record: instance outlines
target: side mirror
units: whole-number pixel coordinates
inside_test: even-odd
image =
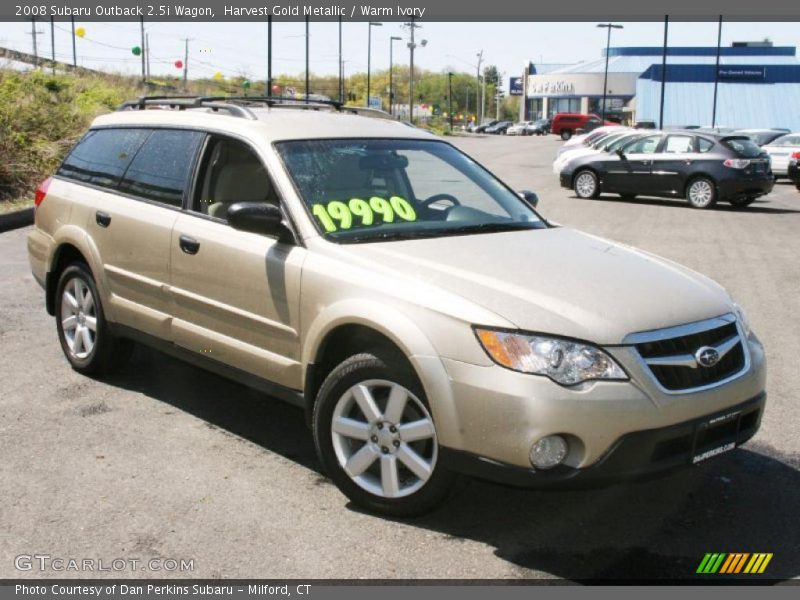
[[[616,153],[622,161],[626,159],[625,153],[620,149],[618,149],[617,151],[616,149]]]
[[[534,192],[526,190],[518,192],[519,196],[527,202],[535,208],[538,204],[539,199],[537,194]]]
[[[239,202],[233,204],[228,208],[227,215],[228,222],[234,229],[276,237],[281,242],[290,243],[294,241],[292,233],[283,223],[283,215],[279,207],[274,204],[265,202]]]

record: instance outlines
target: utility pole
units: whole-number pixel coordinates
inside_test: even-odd
[[[716,56],[715,79],[713,99],[712,120],[712,127],[716,127],[717,98],[719,79],[719,71],[721,48],[721,39],[723,16],[719,15],[718,35]]]
[[[339,91],[339,102],[343,104],[344,100],[343,74],[342,51],[342,18],[340,14],[338,18],[338,55]]]
[[[305,103],[307,104],[309,101],[309,81],[310,77],[309,70],[309,24],[310,20],[309,16],[306,16],[305,21]]]
[[[185,92],[188,88],[187,86],[188,80],[188,71],[189,49],[189,38],[185,38],[185,51],[183,67],[183,87]]]
[[[366,97],[366,105],[368,108],[370,104],[371,78],[371,33],[372,27],[382,26],[382,23],[374,22],[369,21],[368,24],[368,53],[367,74]]]
[[[415,38],[415,29],[422,27],[416,24],[414,18],[412,17],[411,21],[403,25],[410,29],[410,42],[407,44],[410,51],[409,86],[409,122],[413,124],[413,110],[414,96],[413,92],[414,84],[414,52],[416,47]],[[427,40],[422,40],[420,44],[423,48],[427,44]]]
[[[396,36],[390,36],[390,49],[389,72],[389,109],[390,115],[394,114],[393,108],[394,98],[393,75],[393,43],[396,41],[401,41],[403,38]]]
[[[605,67],[603,96],[602,103],[602,114],[601,118],[603,122],[605,122],[607,89],[608,70],[609,62],[610,38],[612,29],[622,29],[624,26],[610,23],[598,24],[597,28],[607,28],[607,41]]]
[[[140,24],[141,46],[142,50],[141,55],[142,82],[145,83],[147,79],[146,72],[145,42],[144,23],[143,15],[140,19]]]
[[[481,74],[481,66],[483,59],[483,49],[477,55],[478,59],[477,70],[477,79],[478,87],[476,95],[476,112],[478,115],[477,124],[480,125],[483,120],[485,108],[485,83]],[[479,103],[478,98],[482,98],[482,103]]]
[[[663,129],[665,91],[666,79],[666,70],[667,52],[668,36],[669,16],[665,14],[664,27],[664,37],[662,59],[661,95],[660,100],[659,128]]]
[[[74,20],[74,16],[69,17],[71,21],[72,39],[73,63],[73,67],[77,67],[76,43],[75,24]]]
[[[55,45],[54,22],[54,18],[55,17],[51,16],[50,21],[51,45],[52,74],[55,75],[56,69],[55,60],[56,62]]]
[[[448,72],[448,108],[449,124],[451,132],[453,128],[452,98],[452,78],[453,72]]]
[[[149,37],[149,33],[145,33],[145,39],[146,47],[144,52],[146,56],[146,77],[149,81],[150,77],[150,52]]]
[[[34,60],[34,66],[37,67],[39,66],[38,50],[37,41],[37,36],[44,33],[42,30],[36,30],[36,22],[35,17],[31,17],[31,30],[30,34],[32,37],[33,50]]]
[[[267,59],[268,63],[267,68],[267,85],[266,96],[271,96],[273,93],[272,88],[273,84],[272,71],[272,14],[269,14],[267,18],[268,37],[267,46]]]

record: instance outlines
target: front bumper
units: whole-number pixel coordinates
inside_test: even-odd
[[[560,184],[562,188],[571,189],[572,187],[572,172],[560,171],[559,176]]]
[[[451,470],[495,482],[522,487],[579,487],[606,484],[655,475],[698,463],[733,449],[748,441],[759,429],[767,395],[763,392],[750,400],[714,413],[670,426],[628,433],[617,440],[599,460],[590,466],[582,469],[563,465],[547,470],[525,468],[485,458],[472,453],[444,448],[439,451],[442,464]]]
[[[719,196],[724,200],[734,198],[753,197],[757,197],[765,195],[771,192],[775,183],[773,174],[769,173],[764,175],[754,176],[747,176],[743,174],[742,176],[725,179],[719,182]]]

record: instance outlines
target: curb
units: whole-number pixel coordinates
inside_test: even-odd
[[[34,220],[34,207],[3,214],[0,214],[0,233],[6,232],[33,224]]]

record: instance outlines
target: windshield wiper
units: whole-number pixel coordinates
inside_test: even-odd
[[[439,230],[437,234],[446,236],[453,235],[457,235],[477,233],[490,233],[523,230],[534,229],[538,229],[537,222],[490,223],[485,223],[466,225],[458,227]]]
[[[543,223],[533,222],[491,223],[484,223],[467,225],[451,228],[397,231],[373,232],[355,236],[338,238],[341,243],[353,243],[376,242],[430,238],[477,233],[488,233],[535,229],[539,229]]]

